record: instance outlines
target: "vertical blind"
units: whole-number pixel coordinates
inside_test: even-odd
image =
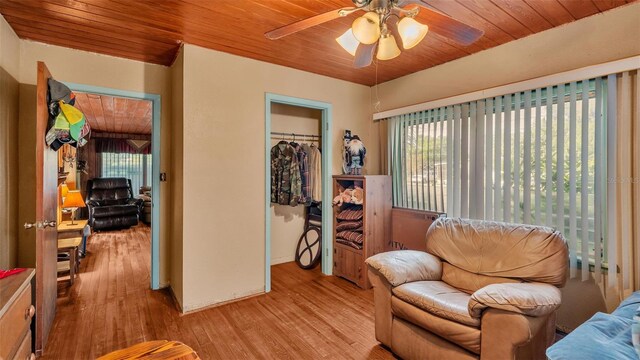
[[[578,261],[585,261],[580,274],[585,281],[589,275],[588,261],[599,271],[606,254],[602,243],[605,232],[607,166],[613,162],[607,162],[607,129],[608,89],[612,86],[610,78],[595,78],[504,95],[397,116],[389,119],[389,167],[393,175],[393,204],[398,207],[445,212],[450,216],[544,225],[555,227],[565,235],[569,243],[571,278],[576,276]]]
[[[114,153],[108,152],[99,153],[101,157],[101,177],[124,177],[130,179],[132,183],[132,188],[134,195],[138,193],[140,186],[151,186],[151,167],[152,165],[151,154]]]

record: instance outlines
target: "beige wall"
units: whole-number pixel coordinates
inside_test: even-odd
[[[32,95],[27,86],[36,84],[36,61],[44,61],[55,78],[62,81],[67,82],[161,95],[162,106],[161,111],[161,171],[168,172],[170,165],[171,97],[171,84],[170,69],[162,66],[108,56],[23,40],[20,44],[20,53],[19,80],[24,90],[29,92],[23,100],[21,91],[21,122],[28,122],[24,126],[35,121],[35,91]],[[168,183],[161,183],[162,199],[160,221],[160,282],[163,286],[169,282],[169,265],[170,187]],[[33,178],[27,170],[19,175],[21,180],[28,182]],[[28,157],[25,162],[21,161],[20,166],[30,166]],[[27,221],[27,217],[20,217],[19,222]],[[21,141],[24,141],[23,134],[28,137],[28,133],[21,133]],[[27,239],[23,242],[28,245],[31,241]],[[20,202],[26,206],[33,203]],[[25,258],[31,258],[30,254],[25,254]],[[20,146],[30,146],[27,142]]]
[[[270,208],[271,224],[271,265],[287,262],[295,261],[295,248],[304,228],[305,218],[305,208],[302,204],[295,207],[285,205],[271,204]],[[318,110],[281,104],[272,104],[271,111],[271,127],[270,131],[314,135],[321,135],[322,112]],[[280,140],[274,137],[271,142],[271,146],[275,146]],[[306,142],[301,139],[296,141],[300,143]]]
[[[362,135],[366,143],[372,125],[370,107],[370,88],[330,78],[189,45],[184,46],[184,128],[183,171],[184,180],[183,255],[186,260],[183,265],[183,309],[187,311],[264,291],[265,207],[260,205],[265,197],[265,153],[264,149],[265,93],[269,92],[327,102],[333,104],[332,173],[338,173],[341,165],[340,134],[346,127]],[[378,170],[370,168],[370,173]]]
[[[18,244],[18,222],[17,218],[18,210],[18,125],[19,85],[18,81],[19,53],[19,39],[3,18],[0,15],[0,270],[17,266]]]
[[[633,56],[640,54],[640,3],[635,3],[540,33],[426,70],[381,84],[373,91],[375,104],[377,91],[380,103],[377,111],[381,111],[443,98],[498,86]],[[598,311],[608,312],[618,304],[618,298],[606,298],[594,281],[570,280],[563,290],[563,304],[558,315],[558,324],[565,329],[573,329]]]
[[[183,134],[184,120],[183,95],[184,53],[181,49],[174,63],[171,68],[172,92],[171,158],[171,201],[172,207],[170,221],[172,222],[171,231],[171,288],[180,307],[182,309],[183,297],[183,199],[184,194],[183,177],[183,153],[184,143]]]

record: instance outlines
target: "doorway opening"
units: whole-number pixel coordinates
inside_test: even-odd
[[[77,158],[83,171],[79,171],[78,187],[86,199],[96,198],[95,203],[87,204],[87,211],[83,215],[90,223],[96,236],[110,236],[113,230],[123,229],[118,236],[129,237],[144,242],[143,249],[149,249],[150,254],[144,254],[148,264],[150,288],[156,290],[160,288],[159,273],[159,255],[160,173],[160,118],[161,100],[159,95],[119,90],[88,85],[65,83],[77,95],[76,105],[85,115],[92,128],[91,139],[87,146],[79,149]],[[137,221],[133,209],[125,214],[120,208],[116,214],[101,206],[110,205],[110,199],[114,197],[121,202],[125,196],[127,203],[137,206]],[[100,196],[106,197],[100,202]],[[142,264],[141,268],[148,268]]]
[[[265,100],[265,237],[265,292],[271,291],[271,265],[294,260],[297,242],[304,229],[304,203],[294,207],[272,204],[272,178],[271,149],[280,142],[291,140],[319,147],[321,170],[317,180],[321,183],[321,194],[315,196],[323,215],[321,223],[321,265],[322,273],[332,275],[332,225],[329,214],[331,210],[331,192],[330,187],[332,154],[329,140],[331,136],[331,104],[305,99],[267,93]],[[282,135],[286,140],[278,139]]]

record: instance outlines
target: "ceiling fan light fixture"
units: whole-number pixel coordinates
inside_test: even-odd
[[[360,43],[355,37],[351,28],[348,29],[339,37],[335,39],[338,44],[346,51],[353,56],[355,56],[357,48]]]
[[[403,44],[403,49],[410,49],[414,47],[421,42],[428,32],[429,28],[428,26],[420,23],[411,17],[405,17],[400,20],[397,27]]]
[[[376,58],[380,60],[390,60],[400,55],[401,51],[398,46],[393,35],[389,34],[384,34],[380,39],[378,44],[378,48]]]
[[[376,42],[380,38],[381,30],[380,32],[379,18],[378,14],[374,12],[368,12],[361,17],[357,17],[352,24],[352,32],[354,36],[360,43],[365,44],[372,44]]]

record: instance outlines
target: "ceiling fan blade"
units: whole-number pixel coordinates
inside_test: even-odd
[[[405,50],[403,44],[402,39],[400,35],[397,27],[398,23],[397,19],[394,20],[391,18],[388,19],[387,24],[388,29],[391,33],[396,41],[396,42],[398,46],[401,50]]]
[[[281,27],[264,34],[267,39],[275,40],[283,37],[306,29],[338,18],[342,16],[345,16],[352,12],[355,8],[342,8],[333,10],[304,19]]]
[[[355,68],[361,68],[369,66],[372,63],[375,51],[377,47],[377,42],[372,44],[359,44],[356,53],[353,64]]]
[[[398,3],[398,6],[415,5],[421,6],[423,11],[422,12],[428,20],[427,24],[430,30],[442,36],[446,37],[463,45],[469,45],[478,40],[484,33],[484,31],[474,28],[438,11],[422,0],[403,0]]]

